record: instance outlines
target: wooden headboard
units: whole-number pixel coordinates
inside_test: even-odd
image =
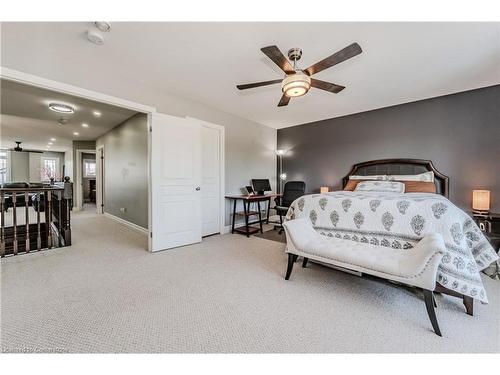
[[[436,192],[448,198],[449,192],[449,178],[445,175],[441,173],[436,169],[431,161],[418,159],[404,159],[391,159],[373,160],[355,164],[349,173],[342,179],[343,185],[341,186],[345,187],[348,181],[350,175],[361,175],[365,176],[382,174],[393,175],[411,175],[423,173],[431,170],[434,174],[434,182],[436,186]]]

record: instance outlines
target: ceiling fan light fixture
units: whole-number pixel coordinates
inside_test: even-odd
[[[311,86],[311,80],[309,76],[301,72],[295,73],[297,74],[289,75],[283,80],[282,85],[282,90],[285,95],[289,97],[298,97],[306,94],[309,90]]]

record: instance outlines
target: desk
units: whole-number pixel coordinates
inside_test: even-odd
[[[262,224],[264,220],[267,224],[269,221],[269,215],[271,202],[271,198],[280,197],[282,194],[276,194],[259,195],[234,195],[226,196],[226,199],[229,199],[233,201],[233,213],[231,233],[237,232],[246,235],[248,238],[250,234],[252,234],[259,232],[263,233]],[[237,215],[245,217],[245,227],[235,228],[235,219]],[[265,221],[262,217],[261,202],[267,202],[267,213]],[[236,211],[237,203],[240,199],[243,203],[243,211],[238,212]],[[250,203],[257,203],[257,211],[250,211]],[[249,222],[249,216],[259,216],[257,221]],[[254,224],[259,224],[259,228],[250,226]]]

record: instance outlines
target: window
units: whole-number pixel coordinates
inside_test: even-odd
[[[7,151],[1,150],[0,151],[0,184],[2,184],[8,181],[8,155]]]
[[[83,177],[86,178],[95,178],[96,176],[96,161],[92,159],[84,159],[83,162]]]
[[[57,158],[42,157],[41,162],[41,180],[44,181],[50,181],[51,178],[55,179],[53,180],[58,180],[60,176],[59,175],[59,159]]]

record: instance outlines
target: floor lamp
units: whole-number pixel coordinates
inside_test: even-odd
[[[287,151],[282,149],[278,149],[274,151],[278,157],[278,170],[279,182],[278,189],[279,189],[278,193],[283,193],[283,183],[286,179],[287,175],[283,171],[283,158]]]

